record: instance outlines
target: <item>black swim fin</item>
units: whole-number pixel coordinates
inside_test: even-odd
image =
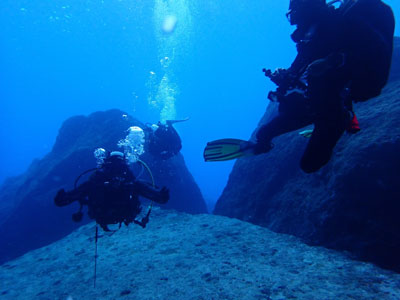
[[[189,119],[189,117],[187,117],[184,119],[168,120],[167,120],[164,122],[168,125],[172,125],[176,123],[188,121]]]
[[[221,139],[213,141],[207,143],[207,145],[204,150],[203,157],[206,162],[219,161],[223,161],[230,160],[245,156],[249,156],[254,155],[253,149],[255,145],[255,143],[243,140],[227,138],[228,139]]]

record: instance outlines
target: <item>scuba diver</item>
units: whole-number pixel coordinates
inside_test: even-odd
[[[380,0],[334,0],[328,3],[323,0],[291,0],[287,16],[291,25],[297,25],[291,37],[296,44],[298,54],[289,69],[262,70],[278,87],[275,91],[269,93],[268,97],[271,101],[279,103],[278,115],[260,128],[256,134],[256,143],[234,139],[225,139],[209,142],[204,152],[205,161],[218,161],[238,158],[242,156],[266,153],[273,148],[272,139],[277,136],[314,124],[314,128],[300,164],[302,170],[307,173],[315,172],[329,162],[333,149],[345,130],[353,133],[359,130],[357,119],[353,111],[352,102],[365,101],[380,94],[388,79],[393,48],[394,18],[391,8]],[[342,3],[337,9],[333,4],[338,2]]]
[[[147,138],[147,151],[155,157],[162,160],[166,160],[176,155],[181,151],[182,145],[181,140],[177,132],[173,126],[174,123],[186,121],[188,120],[188,118],[181,120],[167,120],[164,124],[160,122],[156,124],[147,124],[146,132]]]
[[[54,200],[56,206],[62,207],[70,204],[76,201],[80,203],[80,210],[72,216],[75,222],[80,222],[83,216],[82,209],[84,205],[88,206],[88,214],[90,218],[95,220],[100,225],[104,231],[110,231],[108,224],[119,224],[120,227],[123,222],[127,226],[132,222],[141,226],[144,228],[148,222],[151,206],[145,218],[140,221],[135,219],[137,215],[141,212],[141,204],[139,200],[139,196],[147,198],[161,204],[166,203],[169,199],[169,190],[166,188],[158,189],[151,185],[145,182],[137,180],[129,168],[125,155],[121,152],[115,151],[108,154],[105,149],[99,148],[94,152],[97,158],[96,152],[100,151],[101,159],[97,168],[89,170],[79,176],[75,183],[75,188],[71,191],[67,192],[63,189],[59,190]],[[77,182],[83,174],[87,173],[90,171],[94,171],[87,181],[76,187]]]

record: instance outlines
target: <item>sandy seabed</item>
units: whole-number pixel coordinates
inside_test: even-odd
[[[103,299],[156,300],[279,300],[298,299],[313,300],[380,299],[400,300],[400,275],[377,267],[371,264],[354,261],[341,253],[319,247],[307,246],[295,237],[274,233],[267,229],[234,219],[211,215],[192,215],[154,208],[148,228],[143,229],[138,226],[123,227],[111,236],[102,232],[98,244],[97,276],[96,289],[93,285],[95,245],[94,241],[95,227],[94,223],[82,227],[63,239],[48,246],[32,251],[21,257],[0,266],[0,299],[79,300]]]

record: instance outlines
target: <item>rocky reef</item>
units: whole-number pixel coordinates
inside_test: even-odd
[[[51,152],[42,159],[34,161],[26,172],[20,176],[6,180],[0,190],[0,240],[2,245],[0,249],[0,263],[36,248],[43,246],[61,238],[89,220],[85,219],[83,223],[73,223],[70,215],[78,210],[78,204],[62,208],[55,207],[53,199],[58,189],[63,188],[72,189],[76,177],[83,172],[96,166],[96,161],[93,155],[94,149],[101,147],[110,150],[118,150],[117,142],[126,136],[126,130],[131,126],[145,126],[140,122],[120,110],[111,110],[103,112],[97,112],[87,116],[76,116],[65,121],[59,131],[59,135]],[[157,159],[146,152],[141,158],[145,161],[153,172],[155,183],[159,186],[167,186],[170,190],[170,201],[163,207],[191,213],[203,213],[207,212],[205,203],[200,191],[192,176],[186,167],[183,156],[179,154],[168,160]],[[150,177],[144,172],[141,179],[150,181]]]
[[[292,236],[274,233],[267,229],[234,219],[206,214],[191,215],[165,210],[156,209],[146,230],[136,226],[124,227],[111,236],[105,235],[98,239],[97,280],[94,289],[94,223],[83,226],[63,239],[45,247],[32,251],[21,257],[0,266],[0,299],[38,299],[42,300],[65,299],[137,299],[146,300],[163,299],[186,300],[275,300],[296,299],[319,300],[347,300],[354,299],[373,300],[377,299],[400,300],[400,275],[369,264],[350,260],[346,255],[320,247],[309,247]]]
[[[382,266],[400,272],[400,220],[399,216],[400,208],[400,63],[400,39],[396,38],[391,77],[381,96],[354,106],[362,130],[354,135],[347,134],[341,138],[329,164],[314,174],[304,174],[299,167],[299,161],[308,140],[295,131],[274,139],[275,148],[267,154],[237,160],[225,189],[216,205],[215,213],[244,220],[267,227],[277,232],[286,233],[300,237],[310,245],[320,245],[336,249],[346,250],[359,259],[374,262]],[[266,123],[276,113],[276,106],[271,103],[259,125]]]
[[[390,81],[399,80],[400,80],[400,37],[395,37],[394,42],[394,46],[393,57],[392,59],[393,63],[391,67],[391,73],[389,79]]]

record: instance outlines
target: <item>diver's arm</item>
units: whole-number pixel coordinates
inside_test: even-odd
[[[55,205],[60,207],[68,205],[76,201],[82,202],[80,203],[82,204],[86,204],[84,202],[90,188],[91,184],[91,182],[85,182],[77,187],[77,188],[68,192],[67,193],[64,189],[60,189],[54,199],[54,201]]]
[[[131,184],[132,192],[161,204],[165,204],[169,199],[169,191],[166,187],[160,188],[162,189],[154,188],[152,185],[142,181],[137,180]]]
[[[301,50],[298,50],[298,53],[295,58],[291,65],[287,70],[288,74],[292,74],[295,75],[300,74],[305,65],[307,65],[306,60]]]

